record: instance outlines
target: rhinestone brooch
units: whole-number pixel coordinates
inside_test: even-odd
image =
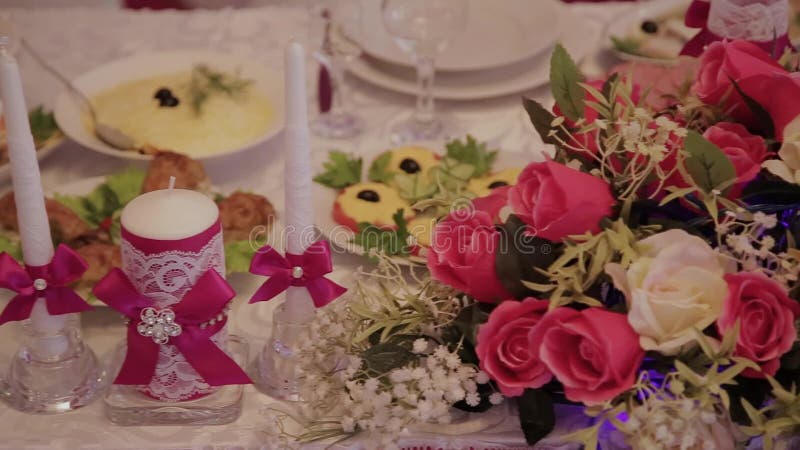
[[[138,333],[142,336],[152,338],[155,343],[162,345],[167,344],[170,338],[179,336],[182,332],[182,328],[179,324],[175,323],[175,314],[173,310],[169,308],[164,308],[160,310],[150,307],[142,309],[140,316],[141,321],[137,326]]]

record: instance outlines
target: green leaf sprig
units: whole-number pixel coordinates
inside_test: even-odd
[[[213,70],[204,64],[193,66],[189,87],[190,104],[195,114],[201,114],[203,107],[213,94],[222,94],[233,97],[242,93],[250,86],[254,83],[254,80],[242,78],[237,74],[229,74],[222,72]]]
[[[340,151],[330,151],[328,161],[323,164],[325,171],[312,179],[318,183],[334,189],[342,189],[360,182],[362,170],[363,162],[362,158],[358,158]]]

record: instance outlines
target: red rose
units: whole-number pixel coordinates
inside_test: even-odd
[[[596,153],[599,151],[598,142],[598,134],[599,130],[594,130],[583,133],[572,133],[572,136],[579,142],[568,142],[570,145],[584,147],[592,153]],[[586,105],[583,112],[584,123],[589,125],[599,118],[599,113],[594,109]],[[633,103],[639,103],[640,87],[634,83],[631,95],[631,99]],[[600,80],[594,80],[586,83],[601,92],[606,81]],[[600,101],[587,91],[585,92],[584,102],[598,102]],[[557,116],[564,116],[557,104],[553,108],[553,113]],[[624,107],[629,106],[623,99],[618,98],[616,103]],[[569,127],[575,128],[575,123],[568,119],[564,123]]]
[[[596,233],[600,231],[599,221],[603,218],[612,214],[615,201],[609,186],[604,180],[557,163],[552,161],[529,164],[519,176],[517,184],[509,190],[509,201],[514,213],[530,226],[533,233],[538,236],[553,241],[561,241],[564,237],[589,232]]]
[[[639,337],[629,324],[626,315],[592,307],[581,311],[562,307],[549,312],[534,329],[530,338],[539,345],[539,359],[545,363],[555,377],[564,385],[565,395],[570,400],[591,405],[604,402],[631,388],[636,380],[638,371],[645,354],[639,344]]]
[[[774,281],[759,273],[741,272],[724,276],[728,286],[728,294],[723,304],[723,310],[716,327],[721,335],[734,327],[737,319],[740,323],[740,331],[735,353],[761,365],[761,372],[750,369],[744,371],[742,375],[755,378],[763,378],[767,375],[774,376],[780,365],[780,357],[792,348],[797,335],[794,322],[800,314],[800,304],[789,298],[785,289]]]
[[[469,295],[482,302],[495,303],[512,297],[501,284],[495,272],[495,257],[500,237],[499,233],[495,227],[493,219],[485,210],[462,209],[453,212],[435,226],[432,237],[432,242],[427,254],[427,265],[433,278]]]
[[[726,41],[715,42],[709,45],[701,57],[698,75],[692,89],[705,104],[718,105],[727,94],[727,99],[724,105],[726,110],[735,117],[745,122],[750,122],[752,118],[748,107],[744,103],[741,97],[733,88],[731,79],[739,83],[743,80],[758,75],[781,73],[785,74],[786,70],[755,44],[745,41],[737,40],[732,42]],[[752,95],[745,90],[748,95]]]
[[[704,137],[719,147],[733,164],[735,168],[737,177],[736,187],[740,189],[748,182],[754,179],[761,169],[761,164],[768,154],[766,143],[762,137],[750,134],[742,124],[722,122],[711,127],[704,133]]]
[[[527,298],[522,301],[509,300],[502,303],[491,313],[487,322],[478,329],[476,352],[480,362],[480,368],[490,376],[496,383],[503,395],[510,397],[520,396],[526,388],[538,388],[550,381],[553,376],[544,364],[537,358],[537,343],[531,339],[532,331],[547,312],[549,301]]]

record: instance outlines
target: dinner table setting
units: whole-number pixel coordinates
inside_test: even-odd
[[[97,0],[0,2],[0,448],[15,449],[666,449],[800,449],[800,99],[800,4],[793,0],[294,0]]]

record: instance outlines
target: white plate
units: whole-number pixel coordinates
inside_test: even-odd
[[[563,6],[554,0],[504,0],[500,1],[470,0],[467,23],[463,31],[456,36],[436,61],[436,71],[467,71],[489,69],[516,63],[532,57],[550,46],[558,35],[559,23],[559,11]],[[345,24],[344,33],[358,43],[366,53],[375,58],[396,64],[407,66],[413,66],[412,58],[397,46],[383,24],[380,1],[361,1],[363,26],[356,28],[349,24]]]
[[[550,51],[548,50],[531,59],[508,66],[482,71],[437,74],[432,93],[436,98],[450,100],[471,100],[496,97],[523,92],[547,84],[549,80],[549,67]],[[379,61],[373,58],[363,57],[355,60],[349,67],[350,73],[363,80],[386,89],[412,95],[416,94],[417,88],[414,70]],[[560,8],[559,19],[561,34],[558,39],[568,50],[576,61],[580,61],[595,49],[601,34],[600,26],[595,22],[578,16],[564,8]]]
[[[613,45],[612,37],[622,39],[629,38],[631,32],[645,20],[659,19],[663,16],[682,8],[686,11],[690,2],[687,0],[653,0],[640,5],[634,6],[628,13],[619,15],[608,24],[605,35],[603,39],[609,46],[612,52],[619,58],[626,61],[647,63],[667,66],[676,64],[678,60],[676,54],[676,58],[666,59],[649,57],[637,55],[620,51]]]
[[[159,75],[191,70],[195,64],[204,63],[214,68],[230,72],[237,71],[244,77],[255,80],[254,86],[266,96],[274,107],[275,119],[267,131],[259,138],[246,146],[206,155],[191,155],[194,159],[203,160],[244,151],[262,143],[278,134],[283,127],[284,119],[284,85],[282,75],[255,62],[225,54],[206,51],[174,51],[137,55],[112,62],[94,69],[73,80],[76,87],[89,97],[125,82]],[[71,93],[64,90],[57,99],[54,111],[56,120],[59,126],[68,137],[82,145],[98,152],[121,158],[139,160],[147,160],[153,157],[132,152],[121,151],[105,144],[86,128],[83,123],[84,109],[80,101]]]

